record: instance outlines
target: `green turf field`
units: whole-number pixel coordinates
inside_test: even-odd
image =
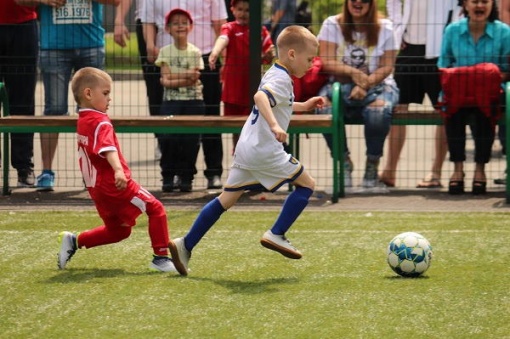
[[[122,243],[78,252],[63,272],[56,269],[57,236],[60,230],[81,231],[98,224],[99,218],[92,212],[0,212],[0,267],[0,338],[340,338],[502,338],[510,336],[510,246],[510,218],[506,213],[384,213],[304,212],[288,236],[304,255],[302,260],[290,260],[259,245],[259,238],[274,220],[276,212],[237,211],[227,212],[194,251],[190,264],[191,271],[188,277],[151,272],[147,269],[151,254],[145,218],[141,218],[131,237]],[[397,277],[386,263],[386,246],[393,236],[404,231],[416,231],[428,238],[435,250],[432,265],[423,278],[409,279]],[[169,211],[171,234],[176,237],[184,234],[198,211],[193,210]]]

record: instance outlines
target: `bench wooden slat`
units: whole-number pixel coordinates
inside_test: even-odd
[[[117,127],[198,127],[236,127],[241,128],[244,124],[246,120],[245,116],[234,117],[214,116],[150,116],[146,117],[138,116],[133,117],[111,117],[112,123]],[[77,116],[9,116],[0,118],[0,126],[19,127],[29,126],[30,127],[71,127],[76,126]],[[332,120],[330,115],[293,115],[290,122],[290,127],[322,127],[326,128],[331,127]]]
[[[188,134],[239,133],[247,118],[246,116],[225,117],[221,116],[151,116],[117,117],[110,117],[115,128],[118,133],[171,133]],[[75,133],[78,116],[75,114],[70,116],[8,116],[0,118],[0,132],[7,133]],[[339,134],[337,119],[331,115],[304,114],[292,114],[289,126],[288,133],[295,135],[301,133],[331,133],[336,141]],[[333,152],[333,191],[331,201],[337,203],[340,194],[338,168],[339,168],[338,153],[339,145]],[[4,179],[3,190],[4,195],[9,194],[9,166],[8,159],[9,150],[8,146],[9,138],[3,138],[4,166],[3,175]],[[291,138],[290,143],[295,139]]]

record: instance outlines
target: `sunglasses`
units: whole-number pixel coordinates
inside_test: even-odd
[[[362,2],[360,3],[366,4],[370,3],[372,0],[359,0]],[[354,2],[352,3],[359,1],[357,0],[351,0],[351,2]]]

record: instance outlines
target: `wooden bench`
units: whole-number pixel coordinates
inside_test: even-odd
[[[159,117],[151,116],[117,117],[113,116],[111,119],[117,133],[160,133],[183,134],[206,134],[239,133],[246,120],[246,117],[196,116],[164,116]],[[0,96],[4,109],[4,116],[0,118],[0,133],[3,133],[3,182],[2,193],[5,195],[9,194],[9,164],[10,158],[9,133],[76,133],[77,115],[67,116],[9,116],[5,93],[2,98],[2,87],[0,87]],[[288,130],[291,149],[296,143],[296,136],[303,133],[332,133],[335,145],[339,145],[340,125],[337,114],[326,115],[297,114],[292,116]],[[332,151],[333,161],[333,169],[332,173],[333,185],[332,202],[338,202],[339,194],[339,171],[340,145]],[[299,147],[294,147],[297,151],[292,153],[299,159]]]
[[[407,105],[398,105],[392,117],[392,125],[442,125],[443,121],[440,115],[435,112],[409,112]],[[341,104],[341,87],[339,83],[334,83],[332,93],[332,111],[339,113],[340,133],[340,140],[344,140],[345,126]],[[498,122],[510,127],[510,82],[506,82],[504,90],[507,104],[505,110],[503,118]],[[341,165],[344,163],[345,151],[345,146],[342,141],[340,147],[339,160]],[[506,179],[505,197],[506,195],[506,203],[510,203],[510,181]],[[506,128],[506,150],[510,149],[510,128]],[[345,193],[344,181],[340,179],[339,196],[343,197]],[[506,156],[506,168],[510,170],[510,156]],[[339,171],[341,179],[344,177],[344,166],[340,166]],[[349,122],[349,124],[363,124],[362,120],[354,122]]]

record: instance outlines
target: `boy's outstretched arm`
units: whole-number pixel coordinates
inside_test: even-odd
[[[209,56],[208,60],[211,70],[214,70],[216,66],[216,62],[218,58],[222,53],[227,46],[228,44],[228,40],[221,36],[216,39],[215,44],[212,51]]]
[[[313,110],[316,108],[321,108],[323,107],[325,103],[325,99],[320,96],[316,96],[311,98],[304,102],[294,102],[293,105],[293,111],[298,112],[308,111]]]
[[[127,179],[123,170],[118,153],[117,151],[107,151],[103,153],[108,162],[113,169],[114,170],[115,184],[116,188],[120,190],[124,190],[127,186]]]
[[[275,117],[271,108],[267,94],[262,91],[258,91],[254,96],[254,102],[257,107],[259,112],[266,121],[270,127],[272,132],[275,134],[276,139],[280,142],[285,142],[287,137],[287,132],[280,127]]]

